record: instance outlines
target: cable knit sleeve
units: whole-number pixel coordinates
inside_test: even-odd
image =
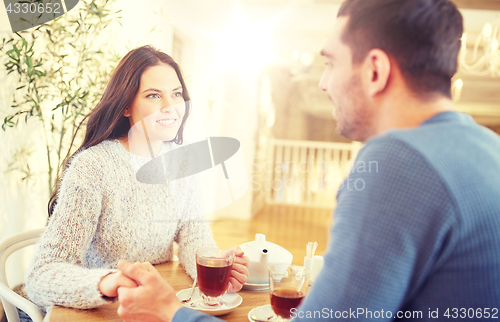
[[[175,241],[179,244],[179,261],[189,275],[193,278],[197,275],[196,270],[196,261],[195,254],[197,249],[204,247],[217,247],[213,237],[211,229],[207,222],[199,189],[199,185],[196,177],[190,177],[186,179],[187,193],[185,210],[180,219],[178,224],[178,228]]]
[[[69,167],[64,174],[56,206],[46,229],[37,245],[38,249],[27,273],[26,290],[29,298],[40,306],[47,308],[54,305],[58,305],[83,309],[96,307],[107,302],[102,296],[98,288],[99,283],[102,277],[117,270],[111,269],[92,269],[84,267],[86,253],[94,237],[101,212],[101,203],[103,194],[99,179],[99,172],[102,166],[88,158],[84,151],[75,157]]]

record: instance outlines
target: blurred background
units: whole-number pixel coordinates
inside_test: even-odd
[[[20,36],[3,32],[0,37],[14,40],[2,45],[0,71],[0,145],[0,241],[18,232],[45,226],[47,219],[47,203],[58,166],[62,161],[75,126],[97,101],[109,74],[120,58],[133,48],[149,44],[170,54],[181,66],[192,98],[195,118],[201,120],[206,136],[228,136],[240,140],[247,172],[248,190],[239,200],[209,216],[213,221],[231,219],[249,222],[264,212],[269,221],[258,229],[278,227],[284,212],[304,216],[309,220],[298,220],[291,231],[308,229],[313,235],[321,228],[324,249],[336,192],[361,146],[336,134],[331,101],[317,87],[326,61],[318,54],[334,23],[341,0],[133,0],[97,1],[83,0],[66,15],[36,31],[30,30]],[[499,50],[500,0],[454,0],[464,17],[466,30],[457,74],[453,81],[453,91],[456,110],[471,114],[478,123],[500,134],[500,54]],[[22,280],[23,272],[11,272],[14,280]],[[11,51],[16,42],[18,51]]]

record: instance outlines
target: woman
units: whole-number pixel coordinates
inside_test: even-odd
[[[84,309],[96,307],[117,296],[118,286],[133,287],[137,285],[115,268],[119,260],[157,264],[173,259],[172,242],[179,243],[179,260],[189,275],[196,276],[195,250],[201,247],[216,247],[209,227],[201,218],[203,213],[193,177],[174,181],[161,185],[142,183],[136,180],[135,172],[153,156],[167,152],[183,142],[183,131],[189,112],[189,96],[180,69],[171,57],[147,45],[130,51],[120,62],[113,74],[100,102],[89,115],[84,143],[66,164],[60,186],[49,201],[49,223],[38,244],[38,249],[27,275],[26,291],[31,300],[46,309],[58,305]],[[238,291],[248,276],[248,259],[234,246],[237,253],[229,291]]]

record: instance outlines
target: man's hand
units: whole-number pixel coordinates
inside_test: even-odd
[[[137,263],[131,264],[130,262],[120,261],[118,267],[124,275],[131,279],[136,281],[138,287],[134,288],[120,287],[118,290],[118,297],[120,304],[117,313],[125,322],[136,321],[147,321],[156,322],[171,321],[177,310],[181,308],[182,304],[177,300],[175,292],[171,286],[165,281],[161,277],[157,270],[149,263]]]
[[[244,256],[244,253],[238,245],[230,248],[229,250],[233,251],[236,255],[234,261],[229,282],[230,284],[228,289],[228,293],[233,293],[238,292],[242,288],[244,283],[246,283],[249,274],[248,267],[249,261],[248,257]]]
[[[136,287],[137,283],[133,280],[129,278],[122,274],[119,270],[118,272],[112,273],[107,275],[102,278],[98,286],[99,290],[102,295],[109,297],[114,297],[118,296],[117,291],[119,287]]]

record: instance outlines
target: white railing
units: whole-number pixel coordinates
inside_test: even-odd
[[[328,208],[332,209],[335,205],[336,192],[349,172],[353,162],[361,146],[360,142],[346,143],[337,143],[310,141],[272,139],[269,146],[268,158],[259,169],[264,178],[263,186],[266,204],[286,204],[319,208]]]

